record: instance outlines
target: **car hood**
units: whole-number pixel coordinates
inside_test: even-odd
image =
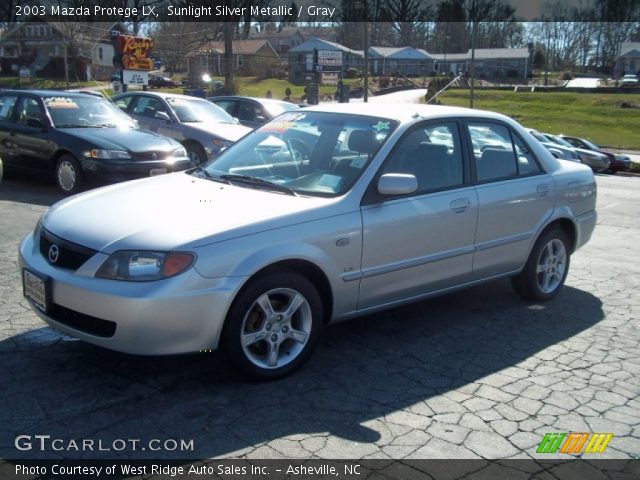
[[[223,139],[235,142],[236,141],[248,133],[252,131],[252,129],[239,124],[208,122],[199,123],[201,122],[192,122],[183,124],[195,129],[211,134]]]
[[[143,129],[125,128],[67,128],[59,130],[65,133],[84,140],[102,148],[125,150],[134,152],[157,151],[168,151],[176,148],[180,145],[175,141],[167,137]]]
[[[129,249],[141,249],[165,251],[195,248],[204,245],[326,216],[322,207],[335,202],[335,199],[302,197],[215,182],[180,172],[171,174],[113,185],[70,197],[56,204],[48,211],[43,220],[43,227],[55,235],[77,244],[106,253]]]

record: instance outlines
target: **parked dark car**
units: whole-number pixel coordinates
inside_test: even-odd
[[[150,87],[163,88],[175,88],[181,86],[181,82],[174,80],[169,77],[165,76],[153,76],[149,76],[148,84]]]
[[[631,164],[630,158],[625,155],[615,153],[604,149],[584,138],[562,135],[560,137],[570,144],[577,148],[594,151],[605,155],[609,158],[610,162],[609,172],[613,174],[619,171],[629,171]]]
[[[150,176],[189,168],[192,164],[183,146],[174,140],[139,128],[135,122],[109,101],[92,95],[68,92],[40,90],[6,91],[0,93],[0,155],[4,160],[6,170],[16,168],[53,174],[58,187],[66,194],[73,194],[81,190],[86,182],[91,181],[103,183]]]
[[[299,109],[299,106],[290,102],[264,98],[236,96],[215,96],[208,99],[209,100],[222,108],[233,117],[239,118],[240,123],[251,128],[256,128],[275,117],[284,112]]]

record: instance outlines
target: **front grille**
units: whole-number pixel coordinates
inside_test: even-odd
[[[133,152],[133,160],[145,161],[162,160],[169,158],[171,156],[171,152],[163,151],[150,151],[146,152]]]
[[[48,263],[56,267],[73,270],[76,270],[90,258],[97,253],[97,251],[76,244],[63,239],[54,235],[42,228],[40,232],[40,253],[46,259]],[[57,249],[57,255],[54,253]]]
[[[117,323],[87,315],[67,308],[54,303],[46,314],[59,323],[82,332],[96,336],[109,338],[115,334]]]

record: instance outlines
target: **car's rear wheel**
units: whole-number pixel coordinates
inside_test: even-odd
[[[296,273],[283,271],[256,278],[239,294],[228,315],[223,334],[222,346],[236,367],[252,377],[262,379],[273,379],[289,374],[301,366],[309,357],[316,345],[323,323],[323,305],[317,290],[308,279]]]
[[[536,243],[524,268],[521,273],[512,279],[512,283],[515,290],[521,297],[528,300],[545,301],[549,300],[557,295],[565,281],[570,266],[570,244],[566,234],[560,227],[554,227],[543,233]]]
[[[206,153],[204,149],[200,144],[193,142],[189,142],[183,145],[187,151],[187,155],[192,162],[193,166],[197,166],[207,161]]]
[[[71,195],[77,193],[82,190],[85,182],[83,173],[77,160],[72,155],[66,154],[59,158],[56,164],[54,174],[56,183],[59,189],[66,195]]]

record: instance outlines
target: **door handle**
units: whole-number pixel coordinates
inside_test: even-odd
[[[461,213],[471,206],[471,202],[469,198],[458,198],[460,199],[453,200],[450,204],[450,208],[456,213]]]
[[[543,197],[547,195],[549,192],[549,185],[547,184],[540,184],[538,185],[537,186],[537,191],[538,195]]]

